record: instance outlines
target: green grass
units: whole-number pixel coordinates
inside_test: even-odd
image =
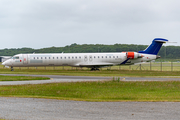
[[[33,85],[21,85],[5,86],[1,86],[0,89],[0,96],[4,96],[23,97],[46,98],[54,99],[69,100],[91,101],[176,101],[180,102],[180,82],[178,81],[152,82],[139,82],[109,81],[100,81],[98,82],[84,82],[62,83],[45,84]]]
[[[97,82],[84,82],[62,83],[43,84],[33,85],[22,85],[4,86],[0,86],[0,96],[13,97],[27,97],[42,98],[46,98],[66,100],[70,100],[93,101],[176,101],[180,102],[180,82],[176,81],[156,82],[126,82],[118,80],[111,81]],[[46,67],[46,69],[43,67],[38,67],[37,69],[31,68],[15,68],[15,71],[10,71],[10,69],[6,69],[0,68],[0,74],[31,74],[54,75],[60,75],[83,76],[103,76],[120,77],[124,76],[143,77],[160,77],[158,76],[165,77],[180,77],[180,71],[170,71],[169,67],[164,71],[136,70],[131,66],[122,66],[119,70],[119,66],[113,66],[110,71],[106,67],[99,71],[90,71],[88,68],[78,69],[70,67],[64,67],[64,69],[61,67]],[[159,68],[159,64],[154,64],[154,69],[155,67]],[[11,75],[8,79],[12,78]],[[145,68],[149,66],[144,66]],[[131,69],[129,70],[125,68]]]
[[[145,77],[149,77],[166,76],[176,76],[176,77],[180,76],[180,71],[155,71],[141,70],[143,71],[135,70],[107,70],[97,71],[81,70],[49,70],[44,70],[38,69],[40,70],[26,69],[20,70],[18,69],[14,71],[10,71],[9,69],[0,69],[0,74],[34,74],[51,75],[62,75],[79,76],[112,76],[110,77],[117,76],[134,76]]]
[[[90,76],[128,76],[126,75],[135,76],[134,72],[135,74],[136,72],[136,76],[149,76],[148,73],[149,72],[154,73],[155,75],[156,71],[159,75],[159,73],[163,73],[164,74],[159,76],[171,76],[171,72],[173,76],[180,76],[178,75],[180,72],[180,63],[176,62],[170,63],[172,62],[166,62],[162,63],[162,68],[160,62],[158,63],[153,62],[151,63],[146,63],[141,65],[141,71],[139,65],[123,66],[114,66],[105,68],[101,68],[100,71],[90,71],[90,69],[88,68],[82,67],[84,68],[64,66],[59,66],[51,67],[53,66],[45,67],[14,67],[14,70],[16,70],[12,72],[11,73],[10,68],[4,68],[1,64],[0,67],[0,73],[13,74],[45,74],[64,75],[74,75],[79,76],[77,75]],[[144,75],[139,74],[140,72],[141,74],[142,70]],[[157,76],[156,74],[155,76]],[[126,72],[123,72],[124,71]]]
[[[0,81],[21,81],[34,80],[48,80],[51,78],[45,77],[38,77],[24,76],[4,76],[0,75]]]
[[[145,63],[141,65],[142,67],[141,69],[144,70],[162,71],[180,71],[180,61],[179,63],[177,62],[162,62],[162,68],[161,66],[161,62],[147,62],[149,63]],[[76,69],[78,70],[89,70],[91,69],[85,68],[85,67],[81,69],[82,68],[77,67],[77,69],[76,67],[62,66],[57,66],[51,67],[53,66],[49,66],[47,67],[14,67],[15,71],[18,69],[25,70],[23,69],[39,70],[73,70],[71,69],[76,70]],[[109,67],[101,68],[101,70],[108,70],[106,69],[111,70],[140,70],[139,65],[123,65],[119,66],[113,66]],[[4,66],[0,65],[0,69],[5,69]]]

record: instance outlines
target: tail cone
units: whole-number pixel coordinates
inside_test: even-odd
[[[162,57],[157,55],[156,58],[157,59],[161,58]]]

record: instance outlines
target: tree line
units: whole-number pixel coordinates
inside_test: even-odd
[[[126,44],[117,44],[111,45],[95,44],[85,44],[81,45],[74,43],[75,44],[68,45],[64,47],[52,47],[39,49],[27,48],[21,48],[1,49],[0,52],[0,56],[12,56],[16,54],[25,53],[63,53],[88,53],[105,52],[118,52],[133,51],[137,52],[145,49],[149,46],[148,45],[144,45]],[[180,46],[162,46],[158,54],[159,56],[160,54],[161,58],[175,59],[180,59]]]

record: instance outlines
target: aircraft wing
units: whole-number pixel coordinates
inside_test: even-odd
[[[93,64],[79,64],[80,67],[93,67],[97,66],[98,67],[109,66],[113,66],[115,64],[111,63],[97,63]]]
[[[84,67],[99,67],[110,66],[117,65],[113,63],[94,63],[92,64],[80,64],[77,66]],[[130,58],[127,58],[124,62],[120,63],[121,65],[126,63]]]
[[[146,63],[148,62],[141,62],[137,63],[134,63],[134,65],[137,65]]]

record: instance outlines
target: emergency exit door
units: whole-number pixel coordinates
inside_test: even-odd
[[[23,64],[28,64],[28,56],[29,55],[25,54],[23,56]]]

